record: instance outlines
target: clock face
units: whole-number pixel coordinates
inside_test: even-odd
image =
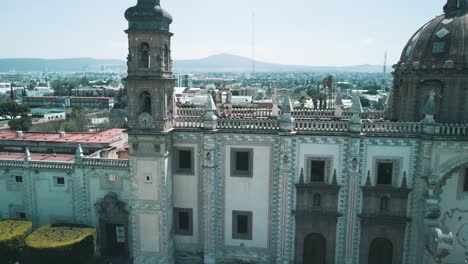
[[[138,123],[141,128],[154,128],[153,120],[152,116],[148,113],[144,112],[145,113],[141,113],[138,118]]]

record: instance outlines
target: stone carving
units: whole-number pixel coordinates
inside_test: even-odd
[[[448,230],[447,228],[441,228],[443,227],[439,228],[436,228],[432,229],[430,236],[430,243],[429,248],[432,254],[435,258],[440,260],[444,258],[449,255],[452,248],[453,242],[453,233]]]
[[[101,201],[95,204],[96,210],[101,220],[109,221],[112,220],[119,220],[117,221],[127,220],[129,213],[126,203],[120,201],[117,194],[113,192],[111,192],[104,197]]]
[[[138,118],[138,123],[141,128],[149,129],[150,128],[154,128],[153,119],[151,115],[148,113],[144,112],[140,114]]]

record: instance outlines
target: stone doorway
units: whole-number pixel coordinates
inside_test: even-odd
[[[129,244],[130,239],[129,236],[129,213],[126,202],[119,200],[117,193],[109,193],[99,202],[95,205],[98,216],[97,241],[98,249],[101,256],[122,257],[130,257]]]
[[[326,264],[326,239],[320,234],[316,233],[312,233],[307,236],[304,241],[304,249],[303,264]]]
[[[371,244],[369,250],[369,256],[368,263],[371,264],[375,263],[384,264],[392,264],[393,254],[393,247],[392,242],[384,238],[376,238]]]

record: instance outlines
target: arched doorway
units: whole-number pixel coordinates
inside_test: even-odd
[[[304,241],[304,247],[303,264],[326,264],[326,239],[320,234],[316,233],[312,233],[307,236]]]
[[[382,238],[376,238],[371,244],[369,249],[369,253],[368,264],[372,264],[376,263],[381,264],[392,264],[393,256],[393,247],[392,243],[388,239]]]
[[[106,256],[118,256],[129,257],[129,212],[126,203],[121,201],[116,193],[109,193],[99,202],[95,204],[98,219],[97,236],[97,246],[98,244],[100,254]]]

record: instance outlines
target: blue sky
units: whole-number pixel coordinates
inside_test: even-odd
[[[256,59],[265,61],[286,64],[311,65],[335,65],[382,64],[384,51],[388,50],[389,64],[396,63],[404,46],[413,33],[427,21],[442,13],[442,8],[447,0],[356,0],[350,1],[310,0],[161,0],[161,5],[173,15],[174,19],[171,31],[175,33],[172,50],[174,59],[184,59],[199,58],[219,53],[230,53],[249,57],[251,53],[251,14],[255,12],[256,22]],[[123,15],[126,8],[135,4],[138,0],[14,0],[1,3],[3,27],[0,42],[0,58],[57,58],[84,57],[125,59],[127,52],[126,36],[123,31],[127,25]]]

